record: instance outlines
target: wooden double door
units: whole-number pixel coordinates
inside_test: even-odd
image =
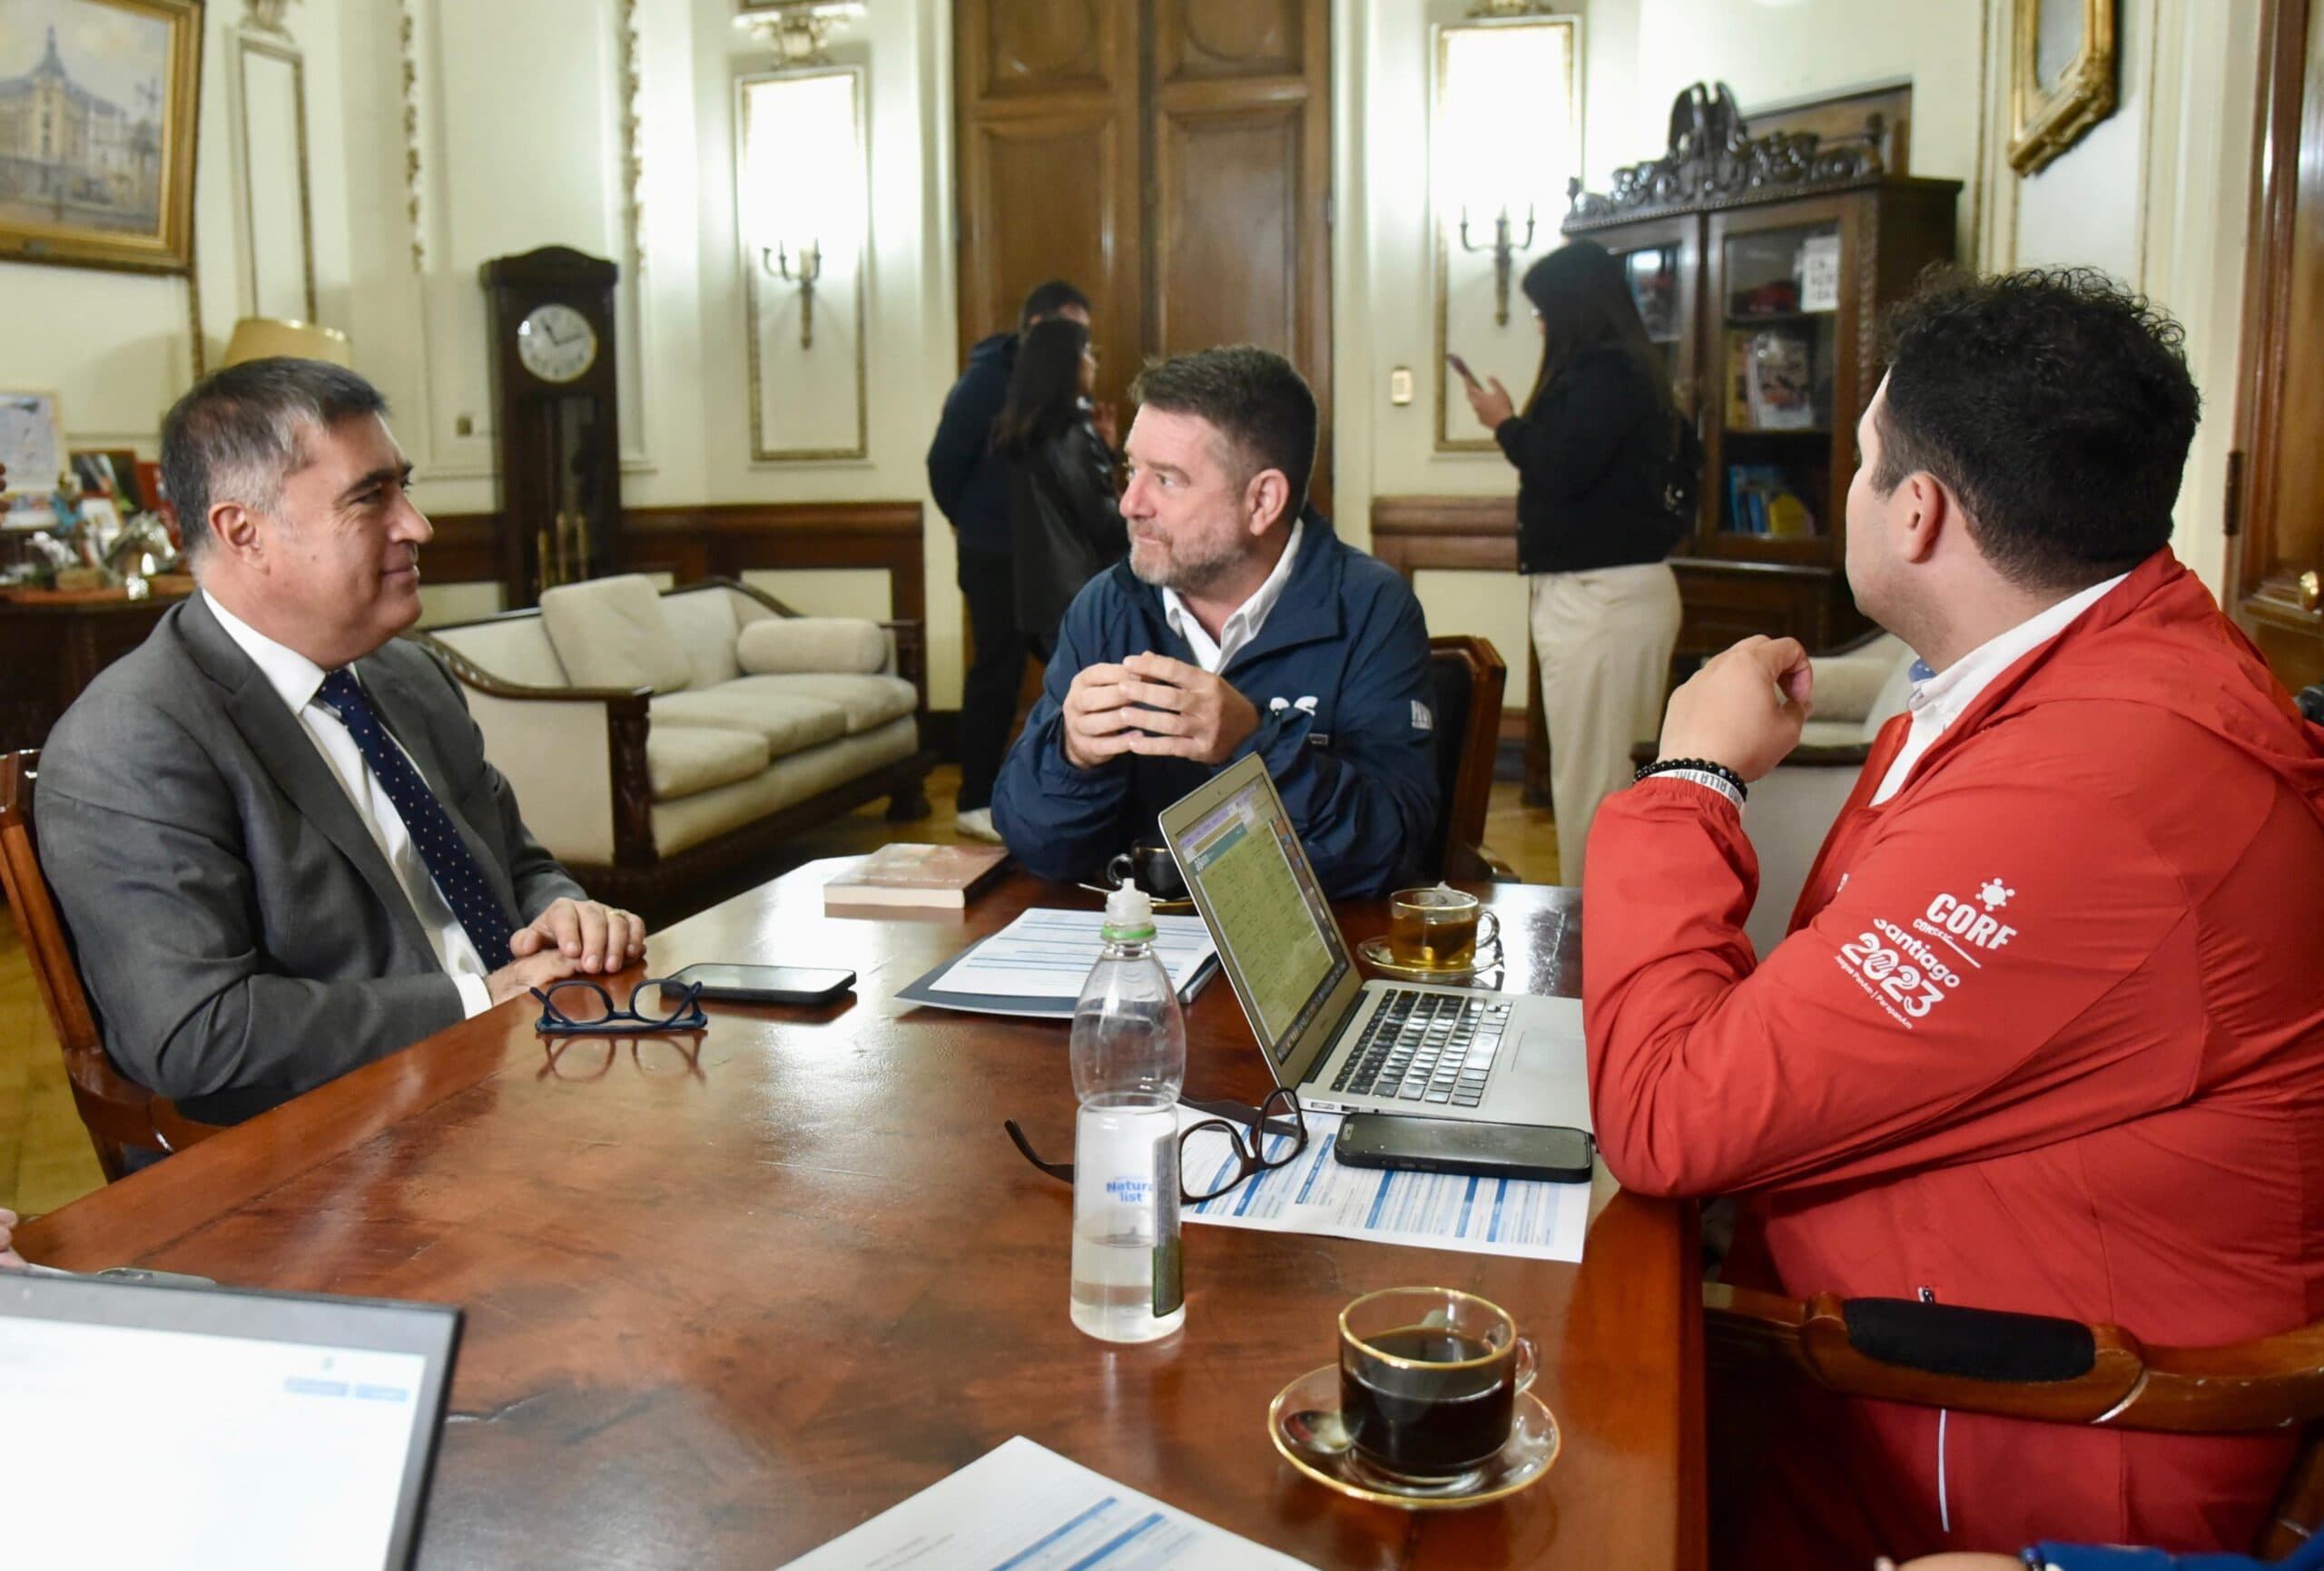
[[[1324,413],[1325,447],[1315,474],[1318,504],[1328,506],[1330,126],[1328,0],[955,0],[960,349],[1013,324],[1025,292],[1048,278],[1070,279],[1092,298],[1100,399],[1120,399],[1145,359],[1225,343],[1253,342],[1285,353],[1308,379]]]
[[[2228,517],[2230,605],[2290,687],[2324,681],[2324,357],[2318,350],[2324,335],[2324,4],[2312,0],[2270,0],[2265,25],[2260,201],[2253,217],[2245,307],[2242,382]]]

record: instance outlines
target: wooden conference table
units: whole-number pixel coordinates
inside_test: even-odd
[[[1013,1115],[1045,1154],[1069,1154],[1075,1111],[1061,1026],[912,1008],[894,991],[1031,903],[1095,906],[1095,897],[1018,877],[980,896],[965,917],[826,918],[814,863],[655,937],[655,972],[704,959],[848,966],[861,977],[853,999],[815,1010],[718,1006],[698,1041],[556,1042],[536,1036],[531,1001],[482,1015],[41,1220],[20,1235],[29,1257],[74,1270],[132,1262],[249,1286],[456,1302],[468,1315],[421,1558],[428,1567],[776,1567],[1021,1433],[1106,1475],[1320,1567],[1692,1567],[1703,1559],[1700,1318],[1692,1217],[1686,1208],[1601,1189],[1581,1266],[1188,1224],[1186,1328],[1159,1344],[1115,1349],[1084,1337],[1068,1321],[1069,1192],[1021,1160],[1000,1126]],[[1545,1480],[1508,1501],[1464,1512],[1409,1514],[1347,1500],[1305,1479],[1276,1456],[1264,1429],[1269,1400],[1289,1380],[1334,1359],[1334,1314],[1362,1291],[1415,1282],[1458,1285],[1506,1305],[1542,1350],[1539,1391],[1562,1425],[1564,1452]],[[1571,993],[1580,981],[1576,891],[1487,886],[1510,944],[1510,988]],[[1229,987],[1221,978],[1190,1009],[1188,1095],[1257,1101],[1270,1082]],[[1384,908],[1344,907],[1350,942],[1385,929]]]

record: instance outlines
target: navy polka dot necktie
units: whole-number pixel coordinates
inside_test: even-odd
[[[351,670],[343,668],[326,673],[317,696],[344,724],[399,816],[439,891],[473,944],[488,972],[510,964],[511,924],[481,869],[424,778],[381,725]]]

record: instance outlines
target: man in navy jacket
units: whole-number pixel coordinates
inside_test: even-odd
[[[1060,280],[1034,288],[1024,300],[1017,330],[990,335],[972,348],[966,368],[946,398],[939,426],[925,458],[931,494],[956,531],[958,574],[974,638],[974,661],[964,680],[960,727],[961,781],[957,804],[960,830],[977,839],[996,840],[989,810],[992,789],[1013,720],[1029,648],[1018,625],[1007,464],[991,447],[991,428],[1007,398],[1021,331],[1044,319],[1063,317],[1088,326],[1091,304],[1078,289]]]
[[[1413,878],[1438,811],[1424,619],[1410,587],[1395,571],[1337,540],[1328,522],[1305,504],[1316,447],[1317,410],[1311,390],[1287,361],[1265,349],[1240,347],[1199,351],[1147,368],[1132,393],[1140,408],[1126,445],[1131,476],[1120,507],[1132,543],[1128,560],[1088,583],[1067,612],[1041,697],[1000,774],[993,819],[1011,849],[1031,871],[1057,879],[1085,879],[1133,843],[1158,843],[1157,811],[1248,751],[1264,758],[1327,893],[1335,898],[1379,896]]]

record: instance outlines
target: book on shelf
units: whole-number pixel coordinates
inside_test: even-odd
[[[1809,538],[1817,534],[1814,514],[1779,466],[1764,464],[1731,465],[1728,468],[1728,533],[1773,538]]]
[[[1747,400],[1752,428],[1767,430],[1810,429],[1817,424],[1814,392],[1814,344],[1808,333],[1792,329],[1768,328],[1752,334],[1747,357]]]
[[[991,880],[1007,859],[1008,852],[1001,847],[892,843],[862,859],[856,866],[825,882],[825,906],[882,906],[964,908],[969,899]]]

